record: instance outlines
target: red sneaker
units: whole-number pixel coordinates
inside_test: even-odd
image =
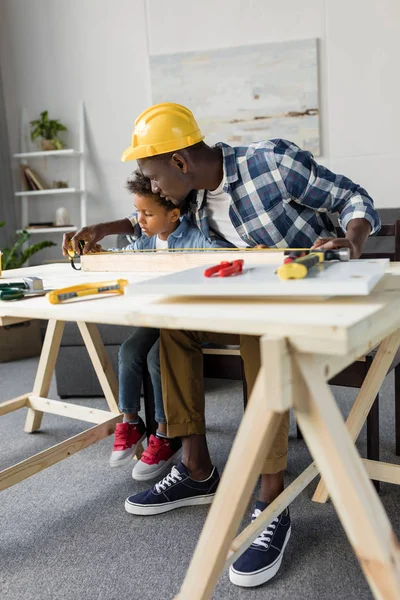
[[[113,449],[109,461],[111,467],[117,467],[128,463],[135,455],[138,444],[144,440],[146,436],[146,428],[142,420],[140,419],[138,424],[131,424],[127,422],[118,423],[116,427]]]
[[[148,480],[159,476],[172,461],[179,456],[181,448],[181,443],[180,438],[169,439],[163,438],[158,438],[157,436],[151,435],[149,439],[149,443],[141,458],[134,467],[132,474],[133,479],[140,481]]]

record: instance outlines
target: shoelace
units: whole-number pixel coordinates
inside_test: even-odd
[[[261,546],[268,549],[273,535],[280,518],[275,518],[268,526],[266,529],[262,531],[259,535],[254,541],[252,545]],[[252,516],[252,521],[258,517],[261,513],[260,509],[255,509],[255,510]]]
[[[182,480],[181,473],[177,470],[175,466],[173,466],[171,472],[162,480],[156,484],[155,483],[155,488],[157,493],[160,493],[160,491],[164,491],[173,484],[178,482]]]

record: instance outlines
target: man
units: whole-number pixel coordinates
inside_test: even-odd
[[[232,246],[305,247],[335,248],[348,247],[353,258],[360,257],[365,240],[380,227],[379,217],[367,192],[344,176],[337,175],[317,164],[310,153],[287,141],[278,139],[236,148],[220,143],[213,147],[206,145],[192,113],[178,104],[164,103],[149,108],[136,119],[131,145],[123,154],[122,161],[136,159],[143,174],[150,179],[153,191],[179,204],[191,190],[198,190],[197,199],[192,208],[191,217],[208,239],[220,238]],[[202,344],[209,341],[225,344],[239,343],[238,336],[161,330],[161,364],[164,402],[169,436],[182,438],[182,461],[164,479],[149,490],[128,498],[125,505],[127,512],[141,515],[162,513],[182,506],[211,503],[220,477],[210,459],[205,436],[204,397],[202,367]],[[271,579],[279,569],[290,534],[290,515],[287,509],[268,526],[230,569],[230,580],[237,585],[253,587]],[[260,493],[253,516],[257,517],[263,509],[283,491],[287,452],[289,415],[285,414],[282,419],[273,447],[266,459],[262,472]],[[125,220],[86,228],[72,237],[73,246],[83,237],[89,241],[87,251],[105,235],[112,233],[133,233],[135,221]],[[260,366],[259,340],[255,336],[240,336],[240,343],[248,387],[250,394]],[[328,213],[337,213],[346,238],[336,238]]]

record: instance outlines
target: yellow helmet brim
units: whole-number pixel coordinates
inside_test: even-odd
[[[123,153],[120,161],[125,162],[136,159],[147,158],[154,156],[171,152],[175,152],[193,145],[196,144],[204,139],[204,137],[199,130],[180,140],[175,140],[157,144],[155,145],[140,145],[135,147],[129,146]]]
[[[137,159],[142,157],[137,155],[140,153],[138,152],[139,148],[133,148],[130,146],[126,148],[121,157],[121,162],[125,162]]]

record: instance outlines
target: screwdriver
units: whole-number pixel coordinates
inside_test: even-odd
[[[286,262],[277,269],[276,273],[281,280],[298,279],[302,279],[306,277],[310,269],[316,265],[325,261],[339,260],[340,261],[346,261],[350,260],[350,248],[343,248],[335,250],[317,251],[319,250],[312,251],[304,256],[297,257],[293,257],[289,254],[288,259],[293,258],[290,262]]]

